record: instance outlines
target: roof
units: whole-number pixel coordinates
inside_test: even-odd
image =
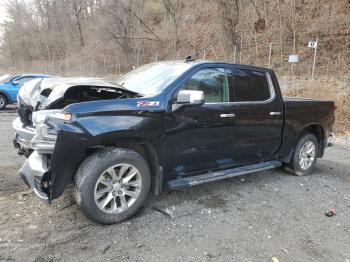
[[[50,75],[44,74],[35,74],[25,73],[27,74],[22,74],[14,75],[14,76],[29,77],[39,77],[37,78],[44,77],[59,77],[57,76]]]
[[[157,63],[176,63],[181,64],[185,63],[187,64],[191,64],[194,66],[198,65],[211,64],[218,64],[231,65],[240,66],[248,69],[265,70],[270,70],[270,69],[253,65],[242,64],[227,62],[229,61],[225,61],[207,60],[195,60],[191,61],[179,60],[167,60],[165,61],[160,61]]]

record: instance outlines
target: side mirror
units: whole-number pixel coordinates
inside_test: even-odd
[[[172,106],[172,110],[174,111],[180,108],[184,105],[200,105],[204,104],[204,93],[203,91],[191,90],[182,90],[178,93],[176,101]]]
[[[203,91],[191,90],[181,90],[178,94],[176,103],[179,104],[202,105],[203,103],[204,105],[204,93]]]

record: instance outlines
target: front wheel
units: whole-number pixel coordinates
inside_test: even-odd
[[[77,203],[84,214],[94,221],[103,224],[111,224],[123,221],[136,213],[143,205],[150,191],[151,179],[150,171],[147,163],[141,155],[134,151],[127,149],[114,148],[95,153],[83,161],[76,174],[75,179],[75,191],[74,195]]]
[[[316,163],[317,158],[319,151],[317,138],[312,134],[304,134],[300,139],[297,144],[290,164],[285,166],[285,170],[290,173],[300,176],[305,175],[311,173]]]

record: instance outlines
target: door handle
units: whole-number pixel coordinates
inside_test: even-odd
[[[270,115],[273,116],[277,116],[281,115],[281,112],[270,112]]]
[[[223,118],[234,118],[236,115],[234,113],[230,113],[228,114],[220,114],[220,117]]]

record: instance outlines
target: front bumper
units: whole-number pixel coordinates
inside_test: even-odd
[[[16,118],[13,123],[13,141],[15,148],[19,148],[19,154],[24,155],[28,158],[19,170],[19,174],[26,184],[33,189],[37,196],[44,200],[48,200],[50,170],[49,172],[49,163],[55,146],[56,136],[47,133],[47,125],[43,124],[37,126],[36,128],[24,125],[19,118]]]
[[[44,200],[48,200],[48,183],[46,183],[49,175],[49,171],[48,167],[49,157],[48,155],[41,154],[34,150],[22,166],[19,172],[19,174],[26,184],[33,189],[36,195],[40,198]]]
[[[41,154],[52,154],[55,145],[56,135],[51,135],[47,133],[47,127],[44,123],[36,128],[28,126],[26,126],[21,122],[20,118],[16,118],[13,123],[13,142],[15,147],[19,149],[19,154],[23,154],[28,157],[32,151],[37,150]]]
[[[90,135],[86,134],[83,129],[76,125],[57,119],[52,118],[45,121],[45,124],[36,125],[35,132],[31,132],[17,120],[13,123],[14,129],[14,140],[15,146],[30,150],[30,154],[20,170],[19,174],[28,186],[34,189],[34,192],[42,199],[50,201],[57,198],[62,195],[67,185],[71,182],[76,171],[80,164],[86,156],[87,148],[92,141]],[[57,132],[57,135],[52,135],[53,132]]]

